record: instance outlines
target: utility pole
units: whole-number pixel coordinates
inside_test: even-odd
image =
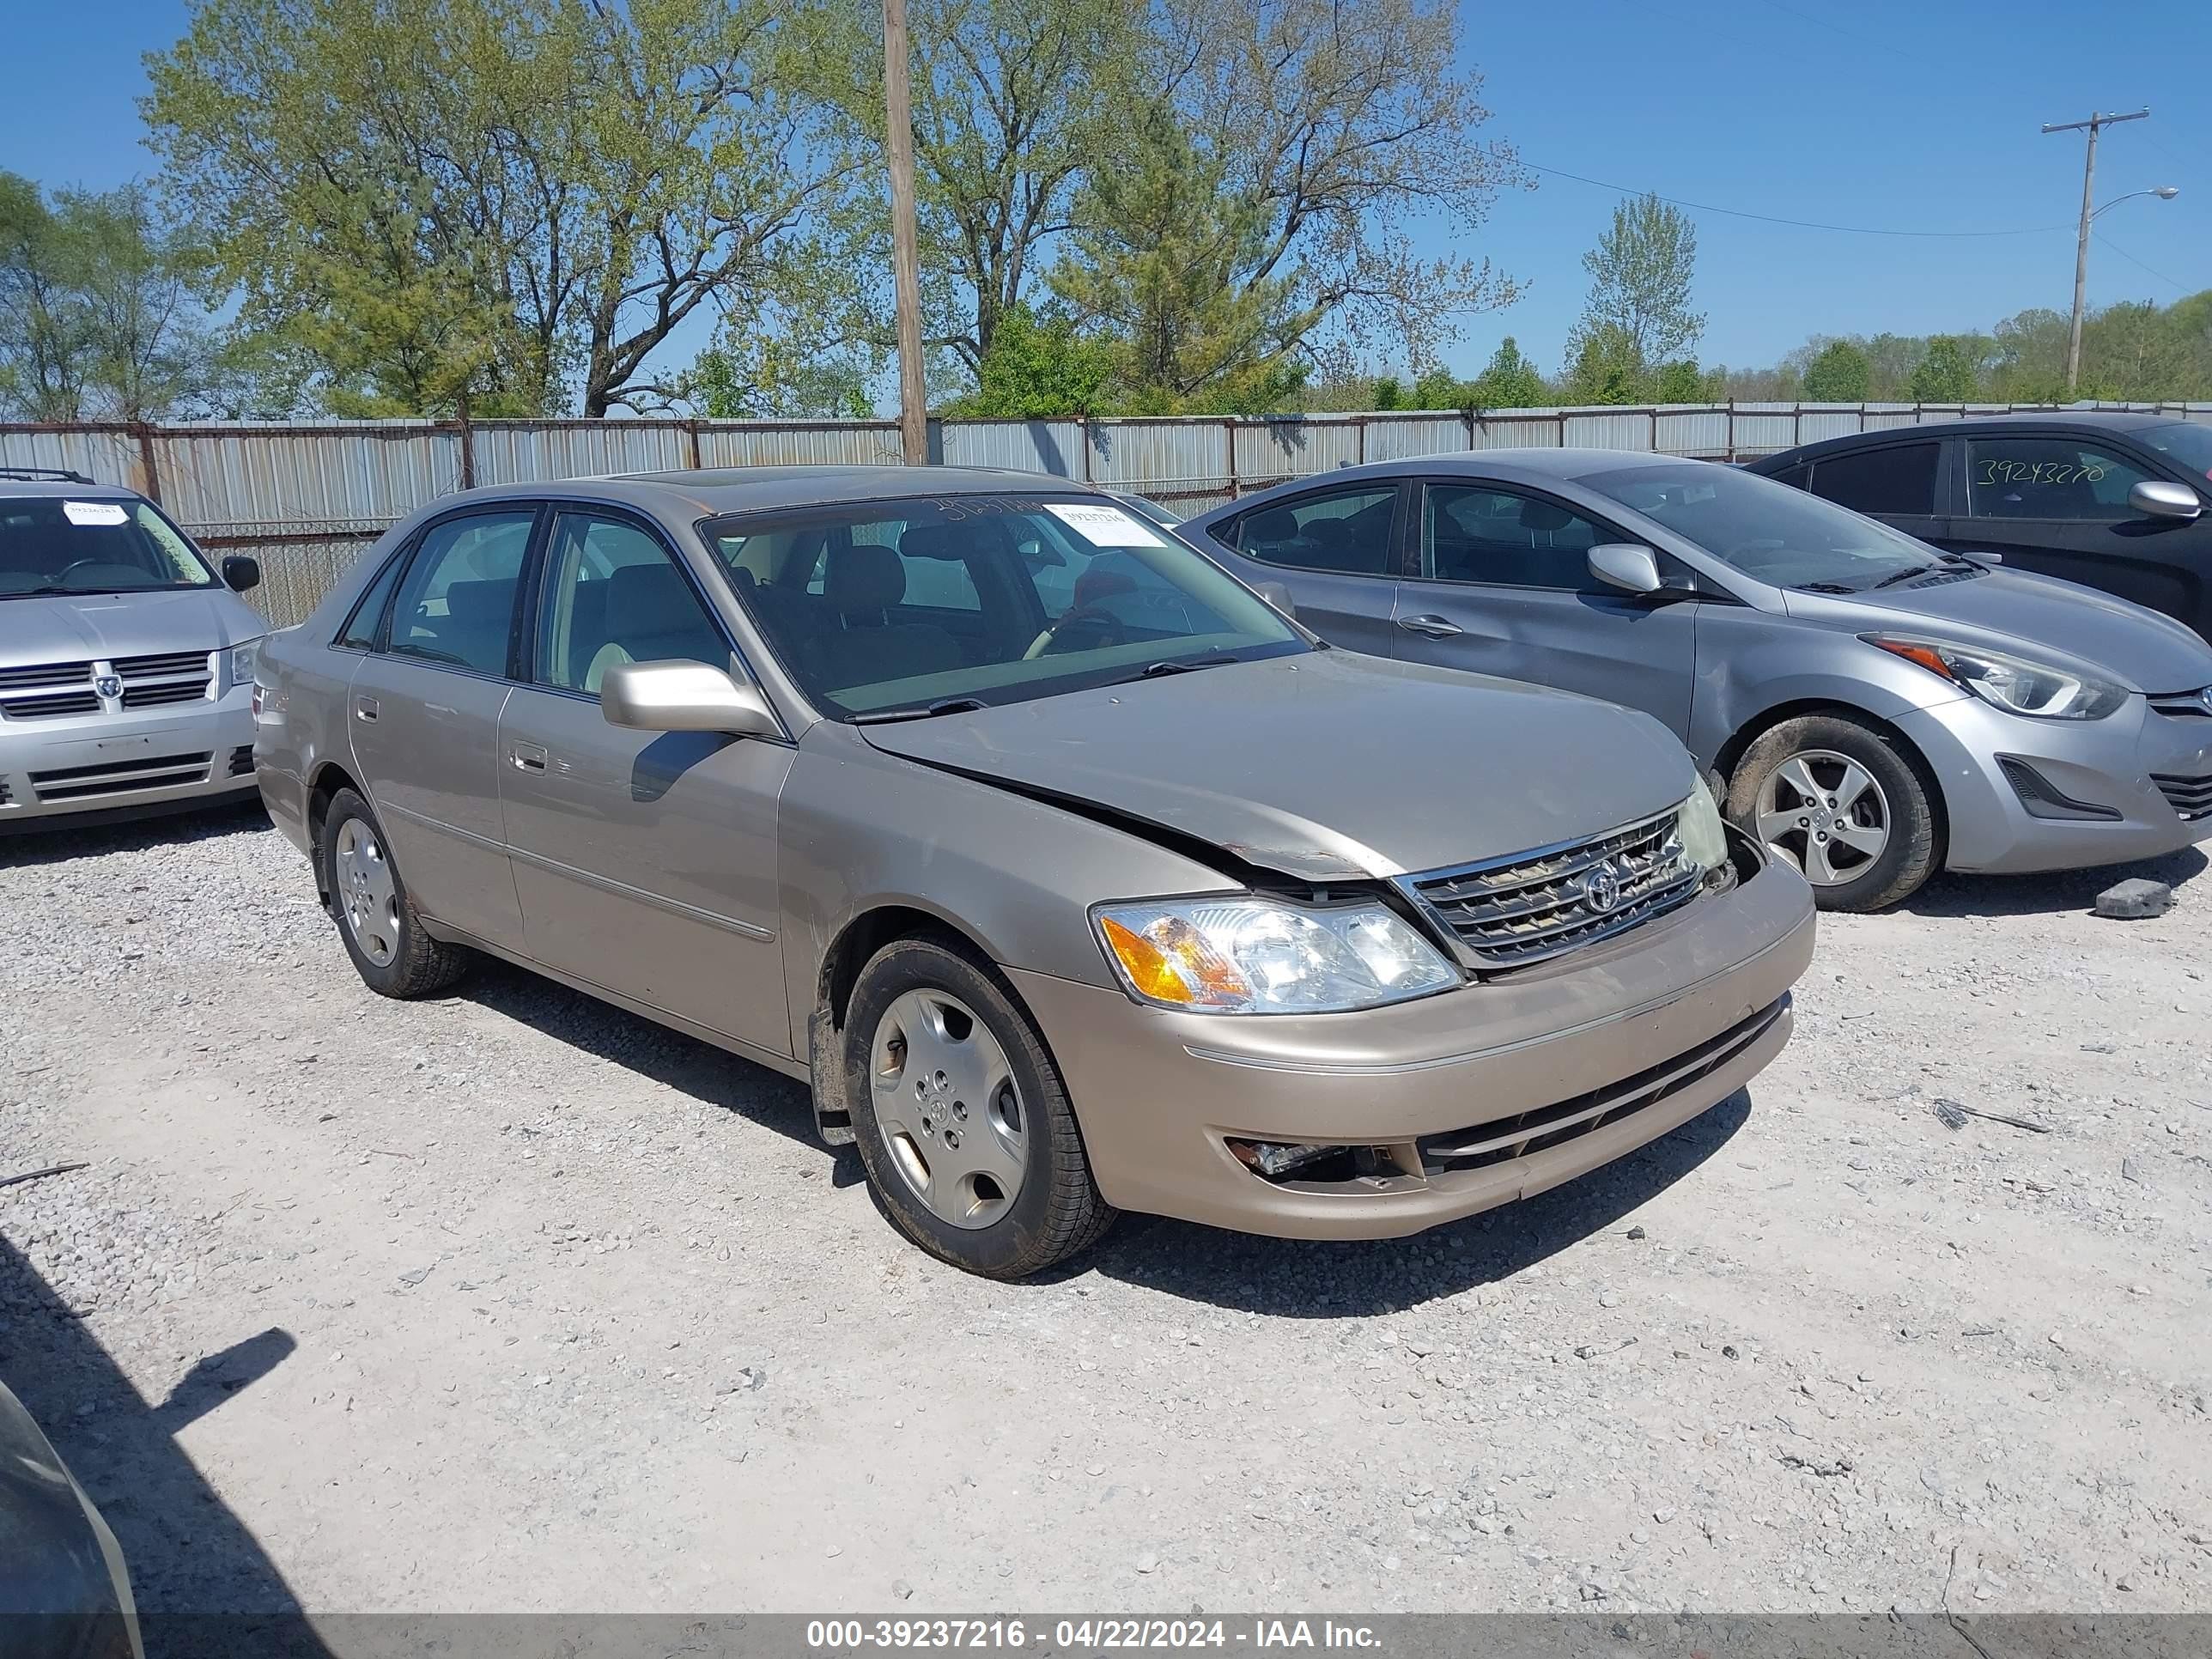
[[[921,465],[927,462],[927,420],[919,290],[918,247],[910,107],[909,53],[905,0],[884,0],[885,62],[886,150],[891,179],[894,267],[902,453],[906,465]]]
[[[2077,240],[2077,252],[2067,367],[2067,391],[2070,400],[2077,388],[2085,305],[2086,270],[2093,206],[2094,176],[2099,134],[2102,126],[2147,118],[2150,112],[2147,106],[2135,112],[2120,114],[2094,113],[2087,121],[2043,125],[2042,133],[2086,130],[2087,133],[2083,189]]]

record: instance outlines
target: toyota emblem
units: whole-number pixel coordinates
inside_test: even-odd
[[[120,678],[113,674],[100,675],[94,679],[94,688],[97,695],[104,699],[114,699],[120,696],[123,688]]]
[[[1584,902],[1591,911],[1601,915],[1611,913],[1620,903],[1621,894],[1621,873],[1614,860],[1607,860],[1589,869],[1582,878],[1582,892]]]

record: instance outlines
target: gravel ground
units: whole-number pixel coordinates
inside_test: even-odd
[[[817,1147],[799,1086],[518,972],[487,967],[446,1000],[397,1006],[358,985],[295,854],[255,815],[234,814],[0,843],[0,1175],[82,1158],[87,1169],[0,1190],[0,1364],[115,1525],[149,1610],[1508,1609],[2212,1610],[2211,1068],[2203,1045],[2212,885],[2194,853],[2137,872],[2182,884],[2166,918],[2120,923],[2086,914],[2111,875],[1941,884],[1896,914],[1826,919],[1793,1046],[1753,1089],[1637,1156],[1542,1199],[1405,1243],[1338,1246],[1273,1243],[1133,1218],[1073,1270],[1018,1287],[964,1278],[904,1246],[874,1212],[853,1156]],[[1978,1117],[1947,1129],[1936,1100],[2031,1119],[2042,1134]]]

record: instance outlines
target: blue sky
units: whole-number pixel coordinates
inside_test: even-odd
[[[1985,0],[1553,0],[1547,5],[1465,0],[1464,58],[1484,74],[1493,132],[1541,167],[1747,213],[1896,230],[2044,230],[2017,237],[1917,238],[1834,234],[1700,213],[1698,303],[1711,319],[1699,353],[1705,363],[1768,363],[1814,331],[1914,333],[1985,326],[2028,305],[2069,306],[2081,166],[2081,135],[2041,136],[2040,124],[2149,105],[2153,118],[2107,131],[2100,149],[2097,200],[2172,183],[2179,199],[2127,201],[2100,220],[2090,264],[2090,302],[2175,298],[2212,284],[2212,7],[2201,0],[2154,0],[2132,6]],[[0,111],[0,165],[48,184],[110,185],[152,170],[134,102],[144,86],[141,55],[182,33],[185,0],[106,0],[93,9],[21,7],[9,27],[15,67]],[[1524,282],[1525,296],[1510,309],[1474,318],[1447,361],[1472,374],[1508,331],[1543,366],[1556,368],[1585,286],[1578,260],[1608,222],[1615,193],[1555,176],[1540,176],[1535,191],[1508,193],[1474,239],[1454,238]]]

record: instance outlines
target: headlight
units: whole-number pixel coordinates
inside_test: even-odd
[[[1678,812],[1677,830],[1682,856],[1707,874],[1730,863],[1722,815],[1705,778],[1700,775],[1691,796],[1683,803]]]
[[[2062,669],[1979,647],[1968,648],[1938,641],[1881,635],[1863,635],[1867,641],[1958,684],[1993,705],[2015,714],[2035,718],[2094,720],[2111,714],[2124,704],[2129,694],[2124,687],[2075,675]]]
[[[1257,1013],[1346,1012],[1424,995],[1462,982],[1460,974],[1423,935],[1379,902],[1308,907],[1268,898],[1231,896],[1110,904],[1095,908],[1092,917],[1102,943],[1130,993],[1142,1002],[1196,1012]]]
[[[231,687],[252,684],[255,676],[259,641],[256,639],[228,647],[228,678],[226,684]]]

